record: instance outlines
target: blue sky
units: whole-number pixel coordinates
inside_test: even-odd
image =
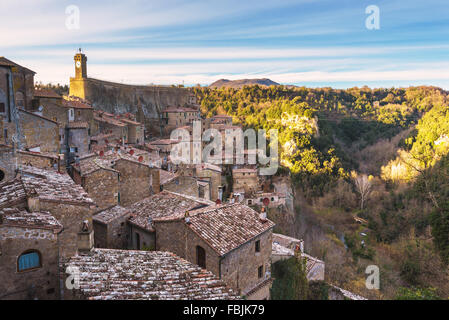
[[[206,85],[220,78],[234,79],[266,77],[283,84],[293,84],[314,87],[330,86],[338,88],[367,85],[371,87],[400,87],[412,85],[434,85],[449,89],[449,0],[407,0],[319,0],[273,1],[235,0],[181,1],[161,0],[139,1],[16,0],[0,2],[1,17],[0,22],[0,54],[37,71],[36,81],[67,83],[74,72],[73,55],[80,46],[88,57],[88,75],[96,78],[134,84],[165,84]],[[380,30],[367,30],[365,7],[376,4],[380,10]],[[76,5],[80,11],[80,29],[69,30],[65,23],[68,16],[65,11],[68,5]]]

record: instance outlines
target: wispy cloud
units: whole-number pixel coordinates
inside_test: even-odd
[[[436,0],[420,1],[378,0],[377,4],[381,10],[381,30],[369,31],[364,27],[366,1],[350,0],[335,1],[331,0],[262,1],[258,0],[201,1],[197,0],[107,1],[20,0],[0,2],[0,11],[5,13],[0,20],[0,53],[38,72],[37,79],[46,82],[67,83],[73,72],[73,55],[76,48],[83,47],[88,55],[88,72],[91,77],[134,83],[164,83],[207,84],[219,78],[269,77],[278,82],[289,84],[315,84],[345,86],[378,83],[405,85],[420,82],[447,86],[449,70],[446,62],[449,49],[446,39],[449,32],[449,22],[445,16],[449,7],[448,1]],[[80,6],[80,30],[68,30],[65,26],[65,7],[72,4]]]

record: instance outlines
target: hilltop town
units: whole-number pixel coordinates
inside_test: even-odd
[[[176,164],[171,160],[171,151],[182,141],[169,137],[174,129],[184,129],[191,133],[196,120],[204,130],[212,128],[225,135],[226,130],[241,128],[226,113],[208,117],[202,114],[194,95],[188,89],[157,86],[132,86],[101,81],[87,77],[87,58],[82,52],[75,54],[75,76],[70,79],[70,93],[62,96],[52,89],[36,87],[34,83],[35,72],[4,57],[0,58],[0,255],[0,299],[254,299],[269,300],[272,283],[271,267],[274,262],[292,258],[302,260],[306,265],[306,274],[309,281],[324,280],[324,262],[305,253],[303,240],[274,232],[276,225],[267,215],[288,216],[294,211],[291,191],[283,181],[289,175],[269,177],[259,174],[259,165],[248,162],[251,150],[245,151],[244,162]],[[348,295],[341,289],[340,298]]]

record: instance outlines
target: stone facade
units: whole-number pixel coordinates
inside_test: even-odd
[[[24,210],[14,209],[5,209],[0,211],[0,279],[0,300],[7,299],[56,299],[59,293],[58,278],[58,234],[63,227],[51,215],[45,212],[30,213]],[[23,254],[31,254],[35,254],[38,259],[31,265],[29,261],[20,263]]]
[[[52,231],[35,229],[19,228],[2,228],[0,224],[0,246],[1,250],[0,263],[0,273],[2,280],[0,283],[0,299],[56,299],[59,291],[58,282],[58,254],[57,237]],[[17,262],[20,255],[29,250],[36,250],[40,253],[42,261],[42,267],[28,271],[18,272]]]
[[[52,120],[36,114],[23,110],[19,110],[21,131],[25,141],[24,146],[26,148],[33,148],[38,147],[40,152],[59,153],[60,150],[59,127],[58,123]]]
[[[22,108],[26,110],[32,110],[33,108],[34,79],[35,72],[31,70],[17,64],[3,57],[0,57],[0,65],[9,66],[12,72],[12,76],[14,92],[14,98],[15,104],[18,108]],[[0,87],[2,87],[1,81],[0,83]]]
[[[119,202],[121,206],[128,206],[145,198],[151,195],[151,178],[152,170],[149,166],[142,163],[121,158],[114,164],[114,169],[120,172],[120,182],[119,187],[120,191]]]
[[[169,182],[163,185],[163,190],[165,190],[177,193],[181,193],[189,196],[196,197],[204,198],[209,200],[209,198],[205,197],[200,197],[199,194],[199,186],[197,178],[185,176],[180,176]]]
[[[195,109],[182,107],[175,107],[171,106],[166,108],[161,111],[161,123],[163,127],[163,135],[170,135],[171,131],[177,128],[192,124],[194,120],[199,120],[201,119],[200,115],[200,111]]]
[[[257,169],[232,169],[233,185],[233,190],[237,191],[244,190],[245,194],[249,194],[258,191],[260,188]]]
[[[20,150],[17,151],[19,163],[21,165],[31,166],[43,169],[58,169],[58,167],[60,171],[65,171],[65,168],[62,162],[61,164],[57,154],[44,153],[36,152],[31,152]]]
[[[115,206],[96,213],[93,217],[93,223],[94,231],[95,247],[100,248],[123,249],[128,249],[128,244],[129,236],[128,232],[129,228],[127,223],[130,213],[127,209],[119,206]]]
[[[15,157],[13,148],[11,146],[3,145],[0,144],[0,183],[6,181],[13,179],[15,175],[16,165],[16,157]]]
[[[76,183],[81,185],[101,210],[118,204],[119,186],[119,174],[117,171],[104,168],[99,168],[95,171],[84,176],[82,176],[75,166],[73,173],[73,178]]]

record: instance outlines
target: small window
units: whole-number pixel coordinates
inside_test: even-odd
[[[258,277],[259,279],[263,277],[263,266],[260,266],[258,269]]]
[[[260,240],[257,240],[255,243],[255,252],[260,252]]]
[[[42,267],[40,254],[39,252],[35,250],[31,250],[24,253],[19,256],[18,261],[18,271],[20,272],[38,268]]]
[[[0,103],[0,113],[5,113],[5,104],[4,103]]]

